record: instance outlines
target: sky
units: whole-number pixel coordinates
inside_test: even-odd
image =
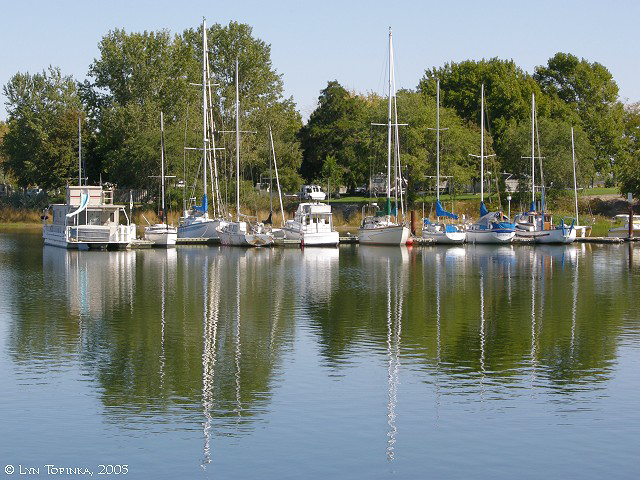
[[[458,1],[397,0],[393,2],[349,0],[335,1],[274,0],[270,2],[249,0],[227,1],[112,0],[105,2],[65,0],[31,1],[0,0],[0,84],[4,86],[16,72],[39,72],[51,65],[60,67],[63,73],[84,81],[90,64],[99,54],[98,43],[105,34],[116,27],[135,32],[167,29],[174,33],[199,26],[204,15],[208,23],[228,24],[232,20],[252,25],[254,36],[270,44],[273,66],[283,76],[285,96],[292,96],[305,121],[315,108],[320,91],[333,79],[349,90],[385,94],[388,28],[393,28],[396,83],[398,88],[415,88],[426,69],[447,63],[496,57],[513,60],[529,74],[558,52],[567,52],[608,67],[619,87],[623,103],[640,102],[640,1],[547,0],[530,2],[510,1]],[[0,92],[0,119],[6,120],[5,96]]]

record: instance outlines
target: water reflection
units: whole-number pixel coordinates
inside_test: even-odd
[[[551,247],[469,246],[417,248],[343,247],[338,249],[250,250],[200,247],[122,252],[73,252],[49,247],[42,249],[41,265],[30,265],[20,272],[23,283],[11,284],[3,294],[13,305],[7,321],[8,357],[24,383],[47,380],[54,365],[72,365],[92,386],[91,394],[100,402],[100,421],[121,431],[194,433],[191,461],[208,473],[225,462],[230,442],[257,437],[282,422],[294,433],[299,423],[321,436],[328,422],[344,423],[344,429],[326,435],[328,443],[344,438],[362,441],[355,432],[376,424],[375,439],[361,448],[396,466],[406,454],[416,454],[411,431],[431,412],[440,426],[451,426],[453,412],[492,412],[507,416],[514,406],[540,407],[541,397],[558,406],[549,417],[593,410],[593,396],[602,399],[618,365],[623,334],[637,338],[638,270],[633,262],[634,248],[627,245],[605,249],[588,245]],[[335,405],[320,405],[301,388],[296,399],[278,397],[292,378],[309,388],[324,381],[329,376],[335,389],[363,388],[362,395],[376,398],[369,407],[344,403],[336,394]],[[310,418],[288,418],[291,403],[308,405]],[[362,370],[372,384],[356,383],[351,374]],[[363,425],[353,425],[353,408],[362,409]],[[25,294],[27,284],[36,297],[48,302],[35,302]],[[327,408],[336,417],[321,416]],[[299,363],[290,363],[294,352]]]

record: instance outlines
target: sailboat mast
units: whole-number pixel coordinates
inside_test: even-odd
[[[206,22],[203,17],[203,50],[202,73],[203,103],[203,149],[204,185],[203,203],[202,207],[206,217],[208,209],[207,188],[207,150],[208,146],[207,129],[207,48]]]
[[[531,172],[532,190],[532,206],[535,210],[535,95],[536,94],[532,93],[532,124],[531,139],[532,151],[531,156],[532,168]]]
[[[577,225],[579,225],[578,214],[578,204],[577,189],[576,166],[575,156],[574,137],[574,130],[572,126],[571,131],[572,157],[573,165],[574,188],[575,206],[575,215],[576,213],[575,221]]]
[[[78,156],[79,162],[78,166],[79,182],[78,186],[82,186],[82,149],[81,128],[81,118],[79,115],[78,120],[78,143],[79,141]]]
[[[163,117],[163,113],[161,110],[160,114],[161,132],[161,198],[161,210],[162,212],[161,217],[162,223],[165,223],[165,187],[164,164],[164,138]]]
[[[235,107],[236,113],[236,214],[237,222],[241,221],[240,220],[240,175],[239,171],[240,167],[240,140],[239,117],[239,96],[238,75],[239,63],[237,58],[236,60],[235,84],[236,96],[236,103]]]
[[[440,147],[439,149],[440,141],[440,85],[440,81],[441,80],[437,79],[437,90],[436,95],[437,99],[436,122],[436,137],[437,151],[436,174],[436,184],[437,200],[440,200],[439,190],[440,180],[440,167],[439,163],[440,157]]]
[[[481,202],[484,203],[484,164],[483,166],[484,158],[484,82],[481,87],[481,147],[480,151],[481,151],[480,157],[481,161]]]
[[[387,196],[386,215],[390,215],[391,187],[390,189],[391,166],[392,138],[392,64],[393,60],[392,45],[392,30],[389,26],[389,72],[388,95],[388,151],[387,174]]]
[[[273,161],[275,172],[278,191],[282,220],[281,224],[284,225],[285,219],[284,211],[283,207],[282,196],[279,180],[277,164],[273,139],[271,126],[269,126],[269,131],[271,147],[272,151]]]

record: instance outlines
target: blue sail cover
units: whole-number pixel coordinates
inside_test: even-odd
[[[439,200],[437,200],[436,205],[436,216],[439,217],[447,217],[456,220],[458,219],[458,215],[445,211],[442,206]]]
[[[486,207],[484,203],[485,202],[481,202],[480,209],[480,215],[481,217],[487,215],[489,212]]]
[[[208,211],[208,201],[206,193],[203,196],[202,205],[199,206],[194,204],[193,209],[195,211],[204,213]]]

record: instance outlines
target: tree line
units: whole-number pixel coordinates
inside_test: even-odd
[[[530,171],[531,130],[531,95],[536,97],[537,136],[546,185],[557,191],[572,186],[571,127],[574,131],[579,183],[586,186],[597,174],[626,192],[640,193],[640,104],[625,105],[620,101],[617,83],[604,65],[559,52],[530,76],[510,59],[469,60],[426,69],[416,88],[397,92],[398,119],[407,126],[400,127],[401,156],[411,192],[435,174],[436,79],[441,84],[441,171],[458,191],[479,178],[478,154],[480,149],[480,87],[485,85],[486,141],[487,171],[511,173],[526,189]],[[4,87],[8,119],[0,125],[0,175],[23,187],[36,185],[49,190],[77,179],[78,117],[82,124],[83,152],[89,182],[108,181],[125,188],[150,188],[159,166],[160,112],[164,112],[166,153],[171,173],[191,184],[196,176],[201,154],[183,148],[200,146],[202,123],[200,88],[194,85],[202,82],[202,27],[173,35],[168,31],[130,33],[117,29],[106,34],[99,42],[99,55],[88,68],[87,80],[79,82],[52,66],[39,73],[16,73]],[[270,157],[268,126],[272,126],[281,182],[285,191],[296,191],[302,182],[327,181],[353,188],[367,184],[371,175],[386,170],[386,129],[371,125],[386,122],[386,97],[349,91],[337,81],[330,81],[320,93],[316,109],[304,125],[292,98],[285,98],[282,75],[272,66],[270,46],[254,36],[250,25],[232,22],[225,26],[213,24],[208,31],[215,111],[219,167],[223,178],[234,178],[235,139],[228,133],[235,124],[235,63],[238,59],[241,129],[256,132],[241,137],[241,175],[247,185],[268,176]],[[233,186],[229,183],[224,188],[231,193]]]

